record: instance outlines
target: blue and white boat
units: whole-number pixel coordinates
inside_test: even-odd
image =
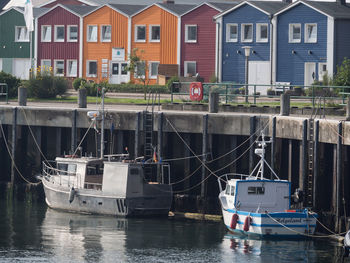
[[[262,140],[258,142],[258,148],[254,151],[261,159],[250,175],[239,174],[226,174],[219,177],[218,180],[220,190],[219,199],[221,204],[224,223],[230,232],[253,236],[268,237],[301,237],[310,236],[315,232],[317,214],[307,209],[291,210],[291,183],[286,180],[281,180],[271,168],[265,159],[265,146],[272,141],[265,141],[263,133]],[[275,179],[268,179],[264,177],[264,166],[268,167]]]

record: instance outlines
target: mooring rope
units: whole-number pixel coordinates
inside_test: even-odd
[[[4,141],[6,148],[11,159],[14,167],[22,179],[27,183],[31,185],[38,185],[43,182],[40,181],[35,183],[31,182],[25,178],[19,170],[16,164],[13,156],[12,155],[8,144],[7,141],[3,128],[2,122],[0,119],[0,125],[1,131]]]

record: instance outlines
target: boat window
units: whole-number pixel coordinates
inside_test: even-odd
[[[68,164],[68,166],[67,170],[69,174],[70,175],[74,175],[75,177],[76,173],[76,168],[77,168],[76,164]]]
[[[138,175],[139,173],[139,169],[137,168],[131,168],[130,171],[130,175]]]
[[[265,191],[265,188],[263,187],[259,187],[252,186],[248,187],[248,194],[263,195]]]
[[[67,175],[68,165],[69,164],[63,163],[58,163],[57,165],[58,173],[61,175]]]
[[[103,173],[103,165],[102,165],[96,164],[98,165],[88,165],[87,168],[87,175],[102,175]]]
[[[230,185],[227,184],[226,186],[225,193],[226,195],[230,195]]]
[[[234,196],[235,187],[233,186],[231,186],[231,196]]]

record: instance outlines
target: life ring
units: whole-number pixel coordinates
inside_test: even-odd
[[[232,217],[230,227],[232,229],[236,229],[236,227],[238,220],[239,217],[237,213],[233,214]]]
[[[193,101],[201,101],[203,98],[203,87],[201,82],[192,82],[190,85],[190,99]]]
[[[249,216],[248,215],[245,219],[243,229],[245,232],[249,231],[250,226],[252,221],[252,218]]]

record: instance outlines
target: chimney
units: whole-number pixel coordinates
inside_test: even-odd
[[[341,5],[345,5],[346,4],[346,0],[336,0],[336,3]]]
[[[175,4],[175,1],[173,0],[163,0],[163,4]],[[346,0],[344,0],[344,1],[345,1]]]

